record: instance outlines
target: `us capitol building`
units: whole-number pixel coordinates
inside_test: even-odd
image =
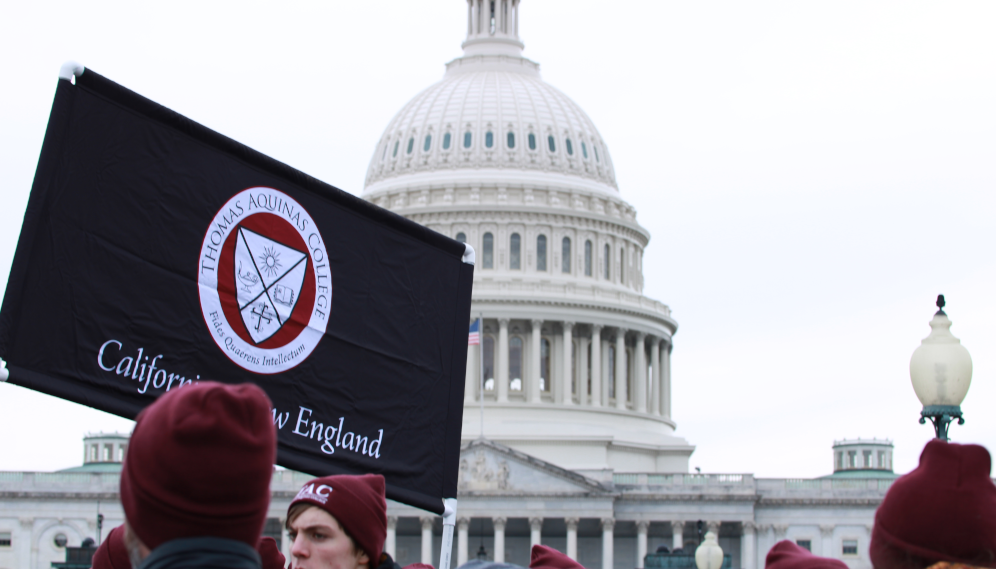
[[[893,479],[891,442],[876,440],[837,441],[833,448],[833,474],[817,479],[757,479],[749,474],[690,474],[687,467],[694,447],[677,434],[671,415],[670,357],[677,326],[668,306],[643,295],[643,253],[651,238],[618,188],[610,152],[592,121],[571,99],[542,80],[538,64],[524,57],[518,30],[520,0],[468,0],[464,55],[448,63],[444,78],[412,98],[389,123],[372,155],[363,195],[367,200],[468,244],[477,250],[472,315],[483,318],[480,345],[469,348],[454,560],[460,565],[476,555],[528,566],[530,545],[540,542],[562,550],[590,569],[644,568],[644,556],[662,547],[693,551],[704,531],[714,531],[733,568],[760,569],[770,546],[789,538],[818,554],[841,559],[854,568],[870,567],[867,552],[874,512]],[[46,569],[66,558],[63,549],[124,522],[118,496],[118,475],[128,436],[95,434],[84,440],[84,465],[58,473],[0,472],[0,569]],[[391,502],[387,547],[400,563],[437,562],[442,528],[438,516]],[[308,475],[277,470],[266,531],[290,550],[282,526],[287,506]],[[97,511],[105,517],[98,531]]]

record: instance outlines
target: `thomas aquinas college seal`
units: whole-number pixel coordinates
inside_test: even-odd
[[[312,218],[300,204],[279,190],[256,186],[236,194],[219,210],[208,228],[203,242],[198,269],[200,301],[205,322],[219,348],[236,364],[249,371],[261,374],[279,373],[295,367],[309,356],[325,333],[332,299],[332,281],[325,244]]]

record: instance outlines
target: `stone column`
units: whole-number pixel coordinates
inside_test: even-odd
[[[756,527],[753,521],[748,521],[743,523],[743,533],[741,539],[741,564],[743,569],[756,569],[756,535],[755,531]]]
[[[561,393],[557,400],[564,405],[573,405],[572,387],[573,383],[572,379],[573,357],[572,349],[573,341],[573,329],[574,323],[566,321],[562,323],[563,329],[563,367]]]
[[[468,561],[468,530],[471,519],[464,517],[457,518],[457,557],[456,566],[458,567]]]
[[[626,409],[627,393],[626,368],[626,355],[625,338],[626,330],[619,328],[617,331],[615,353],[615,385],[616,409]]]
[[[654,415],[661,415],[662,401],[662,376],[660,372],[660,354],[661,340],[654,337],[651,341],[651,366],[652,370],[651,391],[650,397],[652,402],[651,411]]]
[[[642,520],[636,522],[637,535],[636,558],[636,565],[637,569],[643,569],[645,565],[644,561],[647,554],[648,530],[650,522]]]
[[[530,531],[530,551],[534,545],[541,545],[541,537],[543,521],[543,517],[529,517]]]
[[[497,402],[508,402],[509,380],[509,345],[508,330],[509,318],[501,318],[499,322],[498,355],[496,353],[497,384],[496,388],[497,392]]]
[[[497,563],[504,563],[505,559],[505,526],[507,521],[505,517],[493,517],[494,533],[494,561]]]
[[[531,321],[532,326],[531,339],[529,384],[528,401],[531,403],[538,403],[541,399],[540,385],[541,377],[541,338],[543,321],[536,319]]]
[[[602,548],[602,569],[613,569],[614,565],[614,553],[613,549],[614,541],[614,533],[613,535],[614,522],[614,518],[602,518],[601,525],[603,531]]]
[[[648,409],[647,380],[646,343],[646,334],[640,331],[637,335],[634,351],[634,366],[633,375],[635,387],[633,397],[634,408],[637,412],[646,413]]]
[[[597,324],[592,326],[591,355],[591,374],[592,390],[590,404],[593,407],[600,407],[603,403],[602,396],[602,370],[601,355],[602,345],[600,333],[603,326]]]
[[[836,558],[833,549],[833,535],[835,527],[834,525],[820,525],[819,527],[821,535],[821,552],[822,550],[821,556],[825,557]]]
[[[772,527],[774,534],[775,542],[785,539],[789,526],[786,524],[773,524]]]
[[[684,547],[683,546],[683,536],[685,521],[671,521],[673,535],[672,546],[672,550]]]
[[[384,549],[392,558],[396,557],[396,529],[398,520],[398,516],[387,516],[387,532]],[[282,532],[285,536],[287,532]]]
[[[662,397],[662,407],[661,411],[663,416],[667,418],[671,418],[671,391],[672,387],[671,382],[670,355],[673,347],[671,341],[667,340],[662,348],[662,358],[661,369],[663,376],[663,386],[661,395]]]
[[[481,344],[474,346],[468,346],[468,353],[465,380],[465,404],[471,404],[478,400],[475,397],[479,388],[481,360],[483,348],[483,329],[479,331]]]
[[[433,536],[432,531],[433,529],[434,517],[430,516],[420,516],[421,528],[421,563],[428,564],[432,564],[433,558]]]
[[[564,520],[567,528],[566,549],[566,555],[572,559],[577,560],[577,531],[579,522],[579,518],[573,517],[569,517]]]

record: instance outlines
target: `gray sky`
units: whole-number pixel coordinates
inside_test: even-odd
[[[980,2],[759,1],[625,2],[523,0],[520,28],[528,57],[540,63],[543,77],[578,102],[598,126],[613,156],[621,191],[653,236],[645,255],[646,295],[669,304],[680,325],[673,356],[674,412],[679,434],[698,447],[690,462],[705,472],[751,472],[763,477],[812,477],[829,473],[834,439],[875,436],[894,440],[896,471],[911,470],[932,430],[917,423],[920,406],[909,383],[908,358],[928,331],[935,295],[945,293],[953,331],[972,354],[976,374],[963,408],[968,423],[952,427],[953,440],[996,446],[996,413],[984,411],[996,398],[996,165],[996,3]],[[0,283],[6,283],[61,63],[71,59],[234,139],[352,193],[360,193],[369,159],[384,127],[407,100],[442,77],[445,62],[459,56],[466,23],[463,1],[407,2],[9,2],[0,7]],[[130,422],[7,384],[0,385],[0,470],[51,470],[80,464],[83,432],[130,429]]]

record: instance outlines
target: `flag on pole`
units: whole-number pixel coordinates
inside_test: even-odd
[[[469,247],[320,181],[219,134],[82,67],[67,66],[60,77],[0,314],[0,358],[8,362],[9,382],[132,419],[162,393],[199,381],[254,382],[268,393],[278,434],[278,464],[317,476],[339,473],[381,473],[386,477],[388,498],[442,514],[444,498],[456,497],[467,355],[464,339],[469,318],[473,268]]]
[[[468,345],[480,345],[480,319],[478,319],[470,326],[468,338]]]

